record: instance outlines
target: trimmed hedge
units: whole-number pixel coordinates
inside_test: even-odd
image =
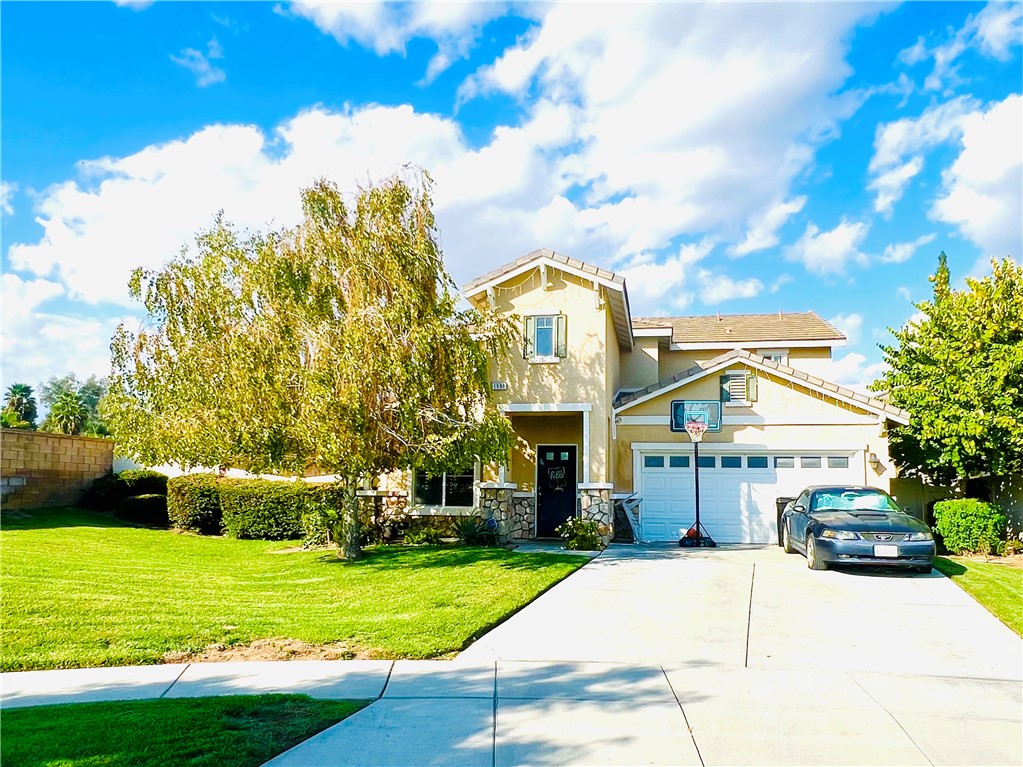
[[[999,542],[1005,538],[1007,521],[1005,515],[997,505],[975,499],[955,499],[938,502],[934,507],[935,526],[934,530],[942,536],[945,546],[949,551],[957,554],[968,553],[992,553],[997,551]]]
[[[120,518],[141,524],[163,527],[169,527],[167,496],[162,494],[141,494],[123,499],[119,504],[115,513]]]
[[[168,510],[170,522],[175,527],[204,534],[220,534],[223,529],[222,510],[218,484],[220,480],[216,474],[204,473],[187,475],[171,479],[168,483]]]
[[[115,511],[123,500],[132,496],[155,494],[167,495],[168,477],[162,473],[145,469],[124,470],[118,474],[109,473],[94,480],[78,502],[78,507],[98,511]]]

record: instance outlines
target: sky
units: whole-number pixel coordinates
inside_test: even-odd
[[[119,322],[137,328],[143,311],[128,295],[127,280],[134,267],[158,268],[190,244],[221,209],[235,225],[254,231],[298,223],[300,189],[325,176],[349,193],[418,165],[433,177],[435,208],[447,269],[459,284],[542,246],[625,275],[634,316],[815,311],[849,336],[832,361],[830,380],[862,389],[879,375],[889,331],[912,319],[944,250],[957,285],[990,272],[990,258],[1021,258],[1023,203],[1023,5],[1019,3],[475,3],[161,2],[0,3],[0,205],[2,209],[2,385],[39,383],[72,370],[81,378],[109,373],[109,342]]]

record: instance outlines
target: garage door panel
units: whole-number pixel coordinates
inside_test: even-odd
[[[775,468],[774,454],[767,454],[769,468],[748,468],[744,457],[741,468],[722,468],[719,455],[715,468],[700,467],[700,498],[701,522],[712,538],[721,543],[771,543],[777,540],[775,498],[796,495],[805,487],[812,484],[856,484],[859,480],[851,455],[846,468],[828,468],[825,459],[821,468],[801,468],[798,457],[791,468]],[[643,468],[640,493],[643,500],[640,509],[641,537],[645,540],[676,540],[695,522],[695,494],[692,468],[657,468]],[[835,455],[829,451],[820,455]]]

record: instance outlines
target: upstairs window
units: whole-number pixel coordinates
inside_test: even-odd
[[[436,475],[431,475],[424,472],[416,472],[413,485],[413,497],[415,506],[461,507],[472,507],[474,502],[473,493],[474,473],[472,469],[464,472],[448,472]]]
[[[555,362],[567,356],[567,318],[565,314],[529,316],[525,318],[524,347],[524,358],[531,361],[542,362]]]
[[[787,349],[761,349],[756,351],[757,353],[767,359],[782,365],[788,365],[788,358],[789,354]]]
[[[731,372],[720,376],[720,397],[723,404],[730,406],[746,406],[757,400],[757,377],[750,375],[745,371]]]

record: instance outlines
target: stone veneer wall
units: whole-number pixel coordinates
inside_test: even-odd
[[[2,429],[0,435],[2,442],[2,456],[0,460],[0,493],[4,509],[29,509],[74,504],[91,481],[113,470],[113,440],[78,436],[68,436],[24,430]]]
[[[581,516],[584,520],[589,519],[596,521],[602,528],[602,540],[606,546],[614,536],[613,506],[610,495],[611,488],[580,487],[580,510]]]
[[[510,524],[513,533],[511,537],[515,539],[533,539],[535,531],[535,496],[531,493],[521,495],[517,494],[513,495],[512,512],[512,517]]]

